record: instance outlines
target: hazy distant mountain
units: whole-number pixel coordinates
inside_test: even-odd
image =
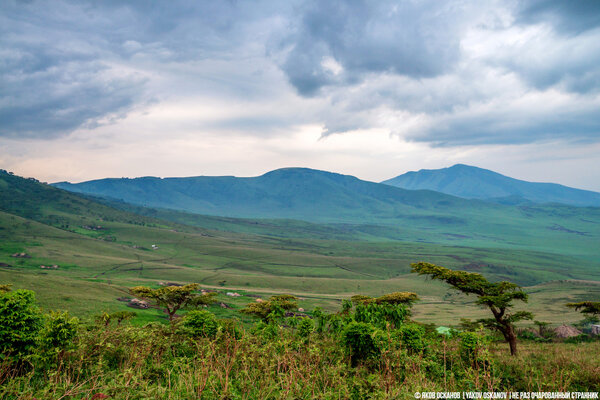
[[[259,177],[239,178],[231,176],[213,177],[166,178],[146,177],[131,179],[103,179],[74,184],[65,182],[55,183],[56,187],[71,191],[121,200],[128,203],[152,207],[167,208],[203,214],[241,217],[282,218],[294,218],[308,220],[323,220],[350,221],[392,218],[399,215],[418,214],[424,211],[434,212],[476,207],[472,201],[429,191],[412,191],[372,182],[363,181],[351,176],[303,168],[284,168],[267,173]]]
[[[451,167],[434,170],[422,170],[410,172],[382,182],[388,185],[412,190],[423,189],[431,190],[470,199],[482,199],[513,204],[528,201],[538,203],[559,203],[578,206],[600,206],[600,193],[572,188],[558,184],[550,183],[537,183],[524,181],[508,177],[492,171],[476,167],[460,164]]]

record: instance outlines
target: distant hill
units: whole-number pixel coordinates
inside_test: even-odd
[[[204,279],[209,275],[213,285],[225,278],[229,281],[237,269],[243,271],[235,285],[248,284],[248,271],[259,274],[260,285],[278,286],[264,277],[299,276],[316,276],[333,268],[335,274],[326,277],[345,277],[354,270],[361,276],[390,278],[407,271],[409,261],[424,260],[462,268],[525,284],[557,279],[596,279],[599,271],[597,245],[600,238],[600,208],[573,207],[564,205],[526,205],[512,206],[459,198],[427,190],[412,191],[327,172],[294,168],[274,171],[256,178],[223,177],[111,179],[87,183],[108,190],[121,190],[120,195],[131,202],[161,204],[160,209],[150,209],[115,200],[74,193],[0,171],[0,262],[13,265],[12,253],[25,251],[36,256],[22,266],[37,271],[43,262],[61,264],[84,277],[122,273],[137,277],[175,280]],[[246,219],[210,217],[173,210],[174,206],[208,207],[214,215],[240,213],[264,216]],[[290,250],[314,252],[318,258],[306,263],[297,260]],[[270,254],[248,255],[265,246],[271,246],[284,255],[273,259]],[[358,247],[369,241],[368,258]],[[72,188],[85,189],[85,184],[67,185]],[[156,255],[148,247],[159,243]],[[88,250],[95,254],[93,263],[88,256]],[[337,253],[343,260],[329,259]],[[357,253],[358,261],[347,257]],[[163,271],[165,262],[172,266]],[[226,275],[214,274],[218,269]]]
[[[303,168],[285,168],[269,172],[259,177],[241,178],[230,176],[212,177],[166,178],[146,177],[131,179],[103,179],[74,184],[65,182],[55,183],[56,187],[71,191],[120,200],[128,203],[150,207],[166,208],[202,214],[252,218],[294,218],[313,221],[360,221],[392,218],[398,215],[417,214],[427,211],[435,212],[452,209],[477,206],[463,199],[429,191],[413,191],[361,180],[351,176]]]
[[[412,190],[427,189],[464,198],[490,200],[507,204],[518,204],[526,202],[543,203],[559,203],[577,206],[600,206],[600,193],[572,188],[558,184],[529,182],[508,177],[492,171],[472,166],[458,164],[451,167],[441,169],[412,171],[382,182],[388,185]]]
[[[129,223],[135,225],[149,225],[158,223],[155,219],[116,209],[88,198],[41,183],[35,179],[21,177],[0,169],[0,211],[63,229],[73,229],[73,227],[105,221],[117,221]]]

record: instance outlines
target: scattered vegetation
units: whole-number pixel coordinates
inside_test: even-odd
[[[434,279],[442,280],[461,292],[467,294],[474,294],[478,297],[477,304],[488,306],[494,318],[478,320],[483,324],[501,333],[510,347],[511,355],[517,355],[517,339],[514,324],[519,321],[526,319],[532,319],[533,315],[529,312],[524,311],[510,312],[514,300],[519,300],[527,302],[528,296],[519,286],[511,282],[503,281],[494,283],[490,282],[480,274],[461,271],[455,271],[429,263],[420,262],[412,264],[412,271],[422,275],[427,275]]]
[[[58,398],[76,399],[128,398],[133,399],[177,399],[182,398],[225,399],[300,398],[382,399],[411,398],[415,391],[538,391],[600,391],[600,361],[596,356],[600,350],[600,341],[574,344],[525,342],[519,356],[513,357],[497,346],[498,336],[482,327],[474,331],[451,331],[450,335],[439,334],[431,327],[408,319],[411,304],[416,298],[407,294],[408,302],[361,302],[357,296],[353,302],[345,302],[339,312],[328,314],[318,310],[301,317],[284,313],[297,299],[289,295],[273,296],[255,316],[259,321],[249,330],[234,320],[223,320],[201,307],[186,313],[183,318],[172,319],[169,325],[154,323],[138,326],[127,324],[131,314],[98,318],[93,322],[81,321],[65,312],[52,312],[44,316],[36,306],[33,292],[25,290],[4,292],[0,299],[0,322],[3,345],[0,358],[0,399]],[[383,298],[400,298],[396,293]],[[17,324],[6,324],[10,320],[22,321]],[[396,308],[398,312],[389,314],[391,308]]]
[[[213,303],[216,293],[196,294],[199,284],[190,284],[182,286],[167,286],[155,289],[144,286],[138,286],[130,289],[130,294],[155,302],[157,306],[164,307],[170,321],[173,321],[176,314],[180,309],[188,307],[196,307],[202,305],[207,305]]]

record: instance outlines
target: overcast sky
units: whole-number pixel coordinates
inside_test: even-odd
[[[557,182],[600,192],[600,0],[561,1],[286,1],[22,1],[4,0],[0,6],[0,168],[45,181],[79,181],[105,177],[225,175],[254,176],[279,167],[302,166],[355,175],[363,179],[380,181],[414,169],[446,167],[458,163],[480,166],[525,180]]]

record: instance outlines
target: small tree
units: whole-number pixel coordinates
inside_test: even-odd
[[[170,321],[172,322],[176,314],[180,309],[188,307],[197,307],[203,305],[208,305],[215,302],[216,293],[196,294],[199,284],[190,284],[182,286],[168,286],[155,289],[143,286],[134,287],[130,289],[130,293],[135,296],[143,298],[150,301],[154,301],[159,307],[164,307]]]
[[[582,301],[584,302],[572,303],[567,303],[566,306],[570,308],[574,308],[575,310],[580,312],[585,315],[585,319],[581,322],[584,326],[590,323],[598,323],[600,320],[600,302]]]
[[[27,353],[35,346],[38,332],[42,325],[42,316],[36,304],[34,292],[27,290],[18,290],[8,292],[0,293],[0,360],[3,354],[15,357]]]
[[[587,315],[599,317],[600,315],[600,302],[583,301],[585,302],[571,303],[567,303],[566,306],[575,309],[575,310]]]
[[[535,320],[537,321],[533,321],[534,323],[538,328],[538,332],[541,337],[545,337],[547,330],[548,332],[548,327],[550,324],[551,323]]]
[[[284,317],[286,311],[294,310],[298,308],[297,301],[296,303],[297,297],[291,295],[285,294],[279,295],[271,296],[268,301],[250,303],[240,312],[261,318],[263,321],[268,322],[267,321]]]
[[[137,313],[130,311],[118,311],[110,314],[106,312],[103,312],[95,317],[96,321],[101,324],[102,324],[107,328],[113,320],[117,320],[117,325],[121,325],[122,321],[131,319],[137,316]]]
[[[373,298],[365,295],[356,295],[351,297],[352,302],[356,307],[353,319],[359,322],[367,322],[385,330],[388,326],[395,329],[401,326],[407,317],[411,315],[410,308],[414,302],[418,300],[418,296],[414,293],[410,292],[394,292],[377,298]]]
[[[368,323],[362,322],[355,322],[353,321],[345,327],[342,333],[342,342],[351,357],[351,366],[355,367],[359,361],[363,361],[376,356],[381,352],[373,336],[376,330],[374,326]]]
[[[375,299],[376,304],[402,305],[406,305],[410,307],[414,302],[419,300],[418,296],[412,292],[395,292],[383,295]]]
[[[411,264],[412,270],[420,275],[427,275],[434,279],[445,281],[455,289],[467,294],[474,294],[478,297],[477,304],[488,306],[494,318],[478,320],[487,326],[500,332],[509,344],[511,355],[517,355],[517,339],[514,327],[515,322],[526,319],[532,319],[533,315],[528,312],[519,312],[509,313],[513,305],[513,300],[519,300],[527,302],[528,296],[518,285],[505,281],[492,283],[480,274],[461,271],[456,271],[429,263],[420,262]]]
[[[73,317],[66,311],[61,312],[53,311],[46,315],[46,320],[44,325],[39,334],[39,338],[38,338],[40,346],[44,351],[52,353],[58,353],[72,346],[72,342],[76,337],[79,324],[79,320],[77,317]]]
[[[204,310],[193,310],[186,314],[183,320],[183,324],[190,332],[194,337],[204,337],[213,338],[216,336],[218,329],[218,323],[215,315],[208,311]]]

